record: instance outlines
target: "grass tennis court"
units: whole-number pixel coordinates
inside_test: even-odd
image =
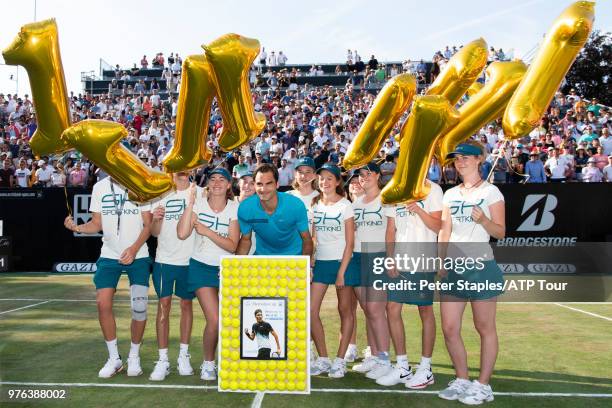
[[[98,324],[92,275],[74,275],[12,274],[0,276],[0,375],[2,394],[0,401],[5,402],[8,388],[67,389],[68,395],[64,401],[29,401],[28,406],[106,406],[118,404],[125,406],[159,405],[164,400],[169,406],[248,407],[255,402],[264,407],[364,407],[406,404],[434,407],[460,406],[460,403],[441,400],[434,394],[452,380],[452,370],[439,326],[433,360],[436,384],[423,391],[410,391],[402,386],[383,388],[359,374],[351,372],[344,379],[334,380],[323,377],[313,379],[311,396],[265,394],[256,399],[254,393],[217,393],[215,383],[203,383],[198,376],[179,377],[175,369],[178,346],[178,302],[174,303],[171,315],[170,358],[173,370],[165,382],[157,383],[147,380],[157,358],[154,319],[156,304],[152,287],[150,293],[149,320],[140,354],[144,376],[131,378],[122,373],[108,380],[98,379],[97,372],[108,357]],[[497,321],[500,343],[500,351],[492,384],[495,395],[493,406],[571,406],[608,407],[612,405],[612,304],[550,304],[499,304]],[[115,302],[120,353],[126,359],[129,346],[130,312],[126,278],[122,278]],[[409,358],[413,363],[420,358],[420,324],[416,308],[404,308]],[[330,290],[324,304],[323,316],[330,353],[337,347],[339,327],[334,291]],[[201,340],[204,319],[197,301],[194,305],[194,324],[190,350],[193,368],[198,368],[202,360]],[[478,373],[478,340],[467,308],[464,323],[464,334],[472,377]],[[362,314],[358,328],[359,350],[366,346]],[[434,305],[438,319],[440,309]]]

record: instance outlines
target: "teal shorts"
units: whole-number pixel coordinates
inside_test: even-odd
[[[386,258],[386,252],[374,252],[370,253],[362,252],[354,252],[353,255],[352,261],[360,276],[360,286],[368,287],[372,287],[376,281],[381,279],[381,274],[374,274],[374,263],[376,258]]]
[[[334,285],[336,282],[337,274],[341,264],[341,260],[316,260],[316,261],[313,273],[313,282],[329,285]],[[355,257],[352,257],[346,270],[344,276],[345,286],[350,286],[355,287],[360,286],[360,273],[358,268],[355,263]]]
[[[129,265],[120,264],[117,259],[99,258],[96,264],[97,269],[94,275],[93,279],[96,289],[111,288],[116,289],[121,275],[124,271],[128,275],[130,286],[135,284],[148,287],[151,267],[151,259],[148,257],[136,259]]]
[[[446,277],[442,279],[442,283],[448,283],[453,285],[441,291],[441,296],[449,296],[466,300],[486,300],[503,294],[503,288],[504,282],[503,273],[497,264],[494,260],[483,262],[485,268],[479,269],[475,268],[463,271],[460,273],[453,271],[449,271]],[[442,300],[450,301],[443,298]]]
[[[180,299],[191,300],[195,297],[194,293],[188,290],[188,275],[189,267],[188,265],[182,266],[172,265],[155,262],[153,265],[153,284],[158,298],[164,298],[176,294]]]
[[[190,258],[188,276],[188,289],[191,293],[203,287],[219,288],[219,274],[220,270],[219,266],[214,266],[203,263]]]
[[[403,272],[396,278],[391,278],[387,276],[387,282],[392,283],[401,283],[402,289],[391,290],[387,290],[388,301],[398,303],[420,306],[433,306],[434,292],[428,284],[434,282],[436,274],[435,272],[420,272],[415,273]]]

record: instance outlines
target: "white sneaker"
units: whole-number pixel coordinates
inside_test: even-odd
[[[353,371],[359,372],[362,373],[366,373],[371,370],[375,367],[377,362],[377,358],[375,357],[369,356],[371,357],[367,357],[359,364],[357,364],[352,367]]]
[[[371,350],[370,346],[367,346],[366,348],[362,350],[363,358],[363,359],[367,359],[367,358],[372,356],[371,351]]]
[[[206,381],[212,381],[217,379],[217,369],[214,362],[212,361],[204,361],[200,368],[201,370],[201,374],[200,379]]]
[[[396,385],[402,383],[406,383],[413,375],[412,371],[410,366],[406,367],[397,365],[395,365],[390,372],[376,380],[377,384],[385,386],[391,386]]]
[[[148,380],[155,381],[163,381],[170,372],[170,363],[166,360],[158,360]]]
[[[456,378],[448,383],[448,387],[438,393],[438,396],[443,399],[450,400],[455,400],[459,399],[472,384],[469,380]]]
[[[316,348],[313,341],[311,341],[310,356],[310,364],[311,366],[315,364],[316,360]]]
[[[371,370],[366,373],[366,378],[377,380],[377,379],[382,377],[386,375],[390,372],[391,372],[393,368],[390,363],[387,360],[386,364],[379,360],[378,359],[376,366]]]
[[[349,363],[352,363],[357,359],[358,355],[358,351],[356,345],[349,345],[349,346],[345,355],[344,360]]]
[[[476,380],[474,380],[469,388],[459,397],[459,401],[465,404],[470,405],[479,405],[485,402],[492,402],[494,399],[493,393],[490,385],[485,385],[481,384]]]
[[[317,358],[315,362],[310,368],[310,373],[312,376],[330,372],[331,365],[329,361],[329,359],[325,359],[325,360],[319,357],[320,358]]]
[[[340,358],[336,358],[331,366],[328,376],[331,378],[342,378],[345,376],[346,370],[346,362],[345,360]]]
[[[143,373],[140,362],[140,357],[129,357],[127,361],[128,363],[127,375],[131,377],[139,376],[143,374]]]
[[[423,389],[432,384],[434,384],[434,377],[430,366],[428,367],[422,367],[419,365],[416,370],[414,374],[410,380],[406,382],[405,387],[411,389]]]
[[[179,356],[177,360],[177,366],[179,375],[184,376],[189,376],[194,374],[194,371],[190,363],[190,355],[188,354],[183,355],[179,354]]]
[[[109,378],[113,376],[119,372],[123,370],[123,363],[121,359],[122,358],[114,359],[109,358],[106,362],[104,366],[99,370],[98,377],[101,378]]]

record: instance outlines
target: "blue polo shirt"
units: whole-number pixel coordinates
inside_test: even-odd
[[[246,235],[254,230],[257,236],[255,254],[260,255],[302,255],[302,239],[299,233],[308,231],[308,219],[306,209],[301,199],[285,193],[277,192],[278,204],[274,213],[270,215],[265,212],[257,195],[252,196],[241,202],[238,211],[238,217],[241,233]]]

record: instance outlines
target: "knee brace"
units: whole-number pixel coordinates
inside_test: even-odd
[[[131,305],[132,319],[138,321],[145,321],[147,318],[148,292],[148,287],[140,285],[130,285]]]

